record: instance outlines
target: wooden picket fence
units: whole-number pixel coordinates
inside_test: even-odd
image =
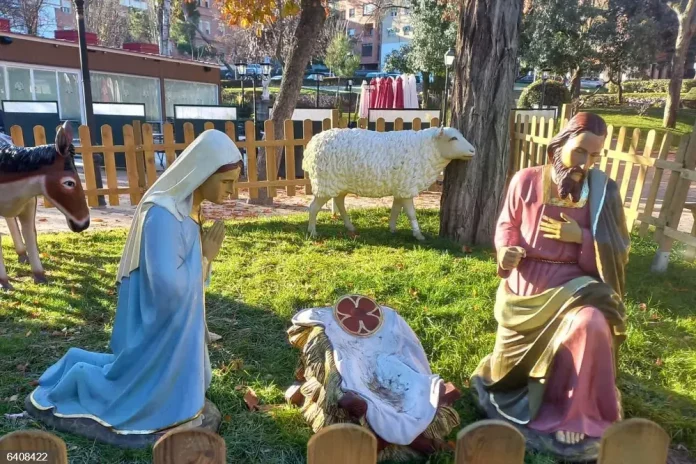
[[[600,442],[597,464],[666,464],[670,437],[660,426],[649,420],[635,418],[619,422],[607,429]],[[524,464],[525,440],[521,432],[506,422],[494,420],[483,420],[469,425],[458,433],[455,448],[454,464]],[[351,424],[334,424],[323,429],[310,438],[307,447],[307,464],[376,464],[378,455],[378,442],[376,437],[365,428]],[[223,438],[212,432],[199,429],[189,429],[169,432],[157,441],[153,449],[153,464],[226,464],[226,446]],[[46,453],[49,459],[42,461],[54,464],[68,464],[67,448],[62,439],[50,433],[36,430],[23,430],[14,432],[0,438],[0,453],[9,452]]]
[[[191,123],[184,124],[183,143],[176,143],[173,124],[167,123],[162,126],[162,143],[156,143],[151,124],[124,125],[122,129],[124,144],[115,146],[112,126],[105,125],[100,128],[102,144],[93,146],[89,126],[79,126],[80,145],[74,150],[82,156],[85,180],[85,193],[90,207],[99,206],[98,196],[104,196],[109,207],[122,205],[121,195],[128,195],[127,204],[137,205],[146,190],[157,180],[159,174],[156,168],[156,153],[163,153],[169,166],[175,161],[177,154],[184,150],[197,136]],[[287,196],[297,195],[297,188],[304,188],[304,193],[311,194],[311,186],[308,177],[296,179],[295,164],[295,146],[306,147],[313,135],[312,120],[304,120],[302,134],[296,134],[291,120],[284,121],[284,138],[276,139],[273,122],[264,121],[264,140],[257,140],[253,121],[245,121],[245,139],[240,141],[235,123],[229,120],[225,125],[225,132],[238,148],[246,152],[247,160],[244,177],[237,184],[232,198],[238,198],[239,189],[248,189],[250,199],[259,198],[259,189],[265,189],[268,197],[276,197],[279,189],[284,189]],[[105,187],[97,188],[93,159],[96,154],[104,154]],[[120,186],[115,156],[118,152],[125,154],[127,182],[127,187]],[[335,127],[346,128],[347,121],[338,118],[338,111],[334,111],[333,117],[322,120],[322,131]],[[259,149],[265,149],[266,163],[265,180],[260,180],[257,162]],[[24,146],[23,130],[18,126],[12,126],[10,132],[14,145]],[[276,153],[285,156],[286,179],[278,179]],[[37,146],[46,143],[45,129],[41,126],[34,126],[33,131]],[[375,123],[375,131],[384,132],[386,124],[383,118]],[[417,118],[412,121],[412,130],[422,130],[422,121]],[[394,130],[404,130],[404,121],[398,118],[394,123]],[[358,127],[368,129],[368,121],[363,118],[357,122]],[[440,123],[436,117],[429,121],[430,127],[437,127]],[[204,126],[205,130],[214,128],[213,123],[207,122]]]
[[[696,125],[690,134],[679,137],[668,132],[660,135],[654,130],[646,132],[636,129],[630,130],[624,127],[610,126],[598,168],[607,173],[619,186],[621,195],[624,200],[624,209],[629,231],[639,224],[639,234],[644,237],[650,236],[652,225],[654,237],[660,247],[653,264],[653,271],[665,272],[674,240],[686,245],[685,259],[690,260],[696,259],[696,203],[687,201],[691,182],[696,181]],[[517,171],[527,167],[547,164],[547,147],[552,138],[568,121],[570,114],[568,107],[564,107],[560,119],[510,117],[510,177]],[[677,229],[683,215],[693,215],[694,225],[690,234]]]

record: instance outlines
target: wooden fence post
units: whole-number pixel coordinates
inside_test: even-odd
[[[164,149],[166,157],[167,163],[167,169],[175,162],[176,158],[176,153],[175,146],[176,142],[175,138],[173,125],[170,123],[165,123],[163,126],[163,137]]]
[[[313,128],[311,120],[303,120],[303,149],[306,149],[307,145],[311,139],[313,135]],[[305,190],[305,195],[312,195],[312,190],[311,185],[312,184],[308,183]],[[304,179],[310,179],[308,174],[305,170],[304,175]]]
[[[396,118],[394,122],[394,131],[402,131],[403,129],[403,119],[401,118]]]
[[[107,125],[103,125],[101,128],[102,152],[104,155],[105,168],[107,180],[107,187],[109,191],[108,197],[110,206],[119,206],[118,182],[113,144],[112,128]]]
[[[234,121],[227,121],[225,124],[225,133],[235,145],[237,145],[236,128]],[[236,182],[235,184],[234,191],[230,198],[234,199],[238,199],[238,187]],[[243,171],[240,176],[240,180],[247,174]]]
[[[138,120],[134,120],[132,125],[133,129],[134,142],[136,147],[136,164],[138,179],[138,186],[142,189],[143,193],[147,189],[146,174],[145,161],[144,154],[142,150],[142,123]]]
[[[632,229],[638,216],[639,207],[646,178],[648,166],[640,164],[637,178],[634,185],[629,211],[630,212],[627,218],[629,233]],[[646,158],[653,158],[651,156],[657,135],[655,130],[651,130],[648,134],[642,156]]]
[[[0,438],[0,452],[24,452],[39,455],[46,452],[46,460],[42,461],[51,464],[68,464],[67,449],[63,440],[56,436],[47,432],[36,430],[19,430],[6,435]],[[9,458],[2,462],[12,462]],[[15,462],[22,462],[22,459],[16,459]],[[3,455],[3,459],[8,456]],[[38,460],[34,460],[33,462],[38,462]]]
[[[412,123],[412,130],[416,131],[420,131],[422,128],[422,122],[420,118],[415,118]]]
[[[460,431],[457,436],[455,459],[455,464],[523,464],[525,451],[525,440],[522,434],[513,426],[501,420],[482,420],[469,425]]]
[[[375,464],[377,460],[377,438],[365,428],[352,424],[335,424],[324,428],[310,438],[307,446],[308,464]]]
[[[93,150],[91,142],[91,134],[88,126],[83,125],[79,127],[79,135],[81,143],[81,151],[83,162],[83,168],[85,177],[85,181],[87,190],[94,192],[87,195],[88,205],[91,207],[99,207],[98,197],[96,193],[96,180],[94,168]]]
[[[272,146],[266,146],[264,148],[266,160],[266,181],[271,182],[278,180],[276,157],[276,147]],[[273,143],[275,140],[275,129],[273,121],[268,120],[264,122],[264,137],[266,142]],[[268,198],[272,198],[276,196],[276,187],[268,186],[266,189]]]
[[[294,144],[295,139],[294,128],[294,124],[292,120],[284,120],[284,135],[287,143],[285,149],[285,179],[295,181],[296,177],[295,166],[295,153],[296,147]],[[295,185],[288,185],[286,189],[287,196],[294,196],[296,192]]]
[[[153,450],[153,464],[187,464],[191,463],[202,464],[226,464],[226,447],[224,439],[215,433],[201,429],[187,429],[168,432],[155,443]]]
[[[145,160],[147,184],[147,188],[153,185],[157,178],[154,149],[153,147],[154,143],[154,137],[152,125],[147,123],[142,126],[142,137],[143,149]]]
[[[43,145],[47,144],[44,126],[40,126],[36,125],[38,126],[34,126],[33,131],[35,143],[35,146]],[[43,199],[43,206],[47,208],[53,207],[53,205],[48,198],[44,196]]]
[[[661,273],[667,270],[670,255],[674,239],[669,229],[677,231],[687,197],[691,182],[688,178],[682,176],[676,171],[672,171],[670,181],[664,199],[662,208],[666,211],[661,211],[660,217],[665,219],[665,228],[659,239],[659,248],[656,253],[651,267],[651,271]],[[696,169],[696,124],[685,145],[685,149],[683,153],[683,168],[691,170]]]
[[[23,136],[23,132],[20,126],[15,125],[10,128],[10,134],[12,141],[13,145],[20,147],[24,147],[25,145]]]
[[[331,128],[338,128],[340,127],[339,123],[340,119],[340,114],[338,109],[333,109],[331,115]]]
[[[245,134],[246,138],[245,143],[248,167],[247,178],[249,182],[256,182],[258,179],[257,154],[256,137],[256,129],[253,121],[245,121]],[[254,187],[249,189],[249,198],[254,199],[258,198],[258,188]]]
[[[597,464],[665,464],[667,460],[668,449],[670,441],[670,437],[658,424],[645,419],[633,418],[613,424],[607,429],[601,439],[600,448]]]
[[[646,216],[652,217],[664,171],[664,168],[655,166],[655,168],[648,195],[643,213]],[[672,135],[670,132],[666,132],[663,137],[659,153],[657,157],[658,160],[666,160],[671,147]],[[642,221],[641,222],[639,233],[641,237],[647,237],[649,230],[649,223]]]
[[[603,146],[604,151],[603,155],[600,160],[599,169],[604,172],[606,172],[606,170],[609,158],[609,152],[611,149],[613,142],[613,137],[614,129],[613,125],[608,125],[607,130],[607,134],[605,139],[604,148]]]
[[[137,205],[142,197],[144,190],[140,185],[140,179],[138,175],[136,148],[134,130],[131,125],[125,125],[123,128],[123,134],[126,162],[126,166],[129,190],[131,205]]]

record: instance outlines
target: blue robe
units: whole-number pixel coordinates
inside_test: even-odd
[[[125,433],[150,433],[194,419],[202,410],[211,378],[211,372],[205,338],[203,285],[201,245],[198,225],[188,217],[181,223],[168,210],[155,205],[147,212],[143,226],[139,268],[123,279],[118,290],[118,302],[111,342],[113,354],[95,353],[72,347],[61,360],[46,370],[39,380],[39,386],[32,394],[33,404],[40,409],[54,408],[56,416],[89,416],[103,425]]]

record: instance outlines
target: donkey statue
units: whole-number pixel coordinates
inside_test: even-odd
[[[37,197],[44,194],[64,215],[72,232],[81,232],[88,228],[90,221],[89,210],[79,176],[74,163],[75,150],[72,141],[72,132],[67,122],[57,130],[55,144],[26,148],[0,144],[0,215],[6,219],[20,262],[29,262],[36,283],[46,283],[47,279],[39,257],[35,222],[37,207]],[[12,289],[3,260],[0,246],[0,288],[6,290]]]

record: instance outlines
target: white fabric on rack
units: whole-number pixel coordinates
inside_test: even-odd
[[[407,323],[391,308],[381,306],[384,318],[382,326],[370,337],[356,337],[343,330],[334,317],[332,307],[306,309],[293,316],[293,324],[305,326],[322,326],[333,348],[336,367],[342,378],[341,390],[355,392],[368,403],[366,416],[368,424],[381,438],[392,444],[408,445],[428,427],[435,416],[439,401],[440,391],[443,381],[438,375],[432,374],[425,353],[419,340]]]
[[[415,75],[408,75],[409,82],[409,86],[410,98],[409,100],[411,104],[410,108],[420,108],[418,100],[418,96],[416,79]]]
[[[370,98],[370,94],[371,90],[369,83],[364,79],[361,86],[361,92],[359,104],[359,118],[367,118],[368,114]]]

